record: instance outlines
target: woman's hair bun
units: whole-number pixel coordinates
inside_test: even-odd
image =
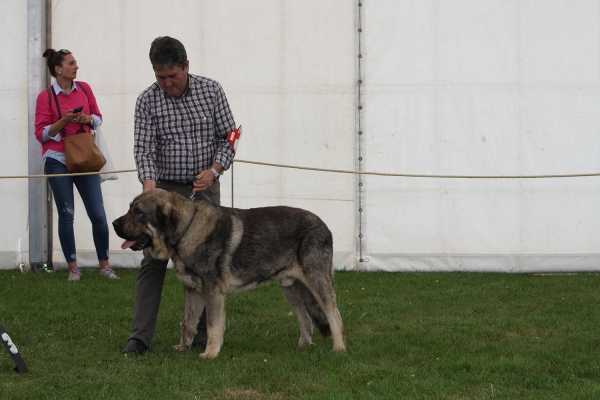
[[[53,49],[49,48],[44,51],[43,56],[45,58],[51,57],[53,53],[57,52]]]

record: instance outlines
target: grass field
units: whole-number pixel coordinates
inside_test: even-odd
[[[84,270],[81,282],[67,282],[67,271],[43,274],[0,271],[0,321],[18,347],[29,368],[29,374],[16,374],[9,354],[0,347],[0,399],[421,399],[600,399],[599,275],[538,275],[447,273],[409,274],[337,272],[335,279],[339,308],[345,323],[348,353],[331,353],[331,339],[315,336],[315,347],[297,348],[299,333],[296,318],[275,285],[236,295],[234,305],[228,299],[226,340],[217,360],[202,360],[198,350],[175,352],[171,346],[179,342],[179,323],[182,315],[183,289],[169,270],[152,349],[142,356],[125,356],[121,353],[130,329],[136,270],[118,270],[119,282],[99,278],[96,270]]]

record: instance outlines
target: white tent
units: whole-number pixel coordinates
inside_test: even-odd
[[[46,39],[52,47],[72,50],[80,67],[78,79],[91,83],[104,117],[104,131],[117,169],[133,169],[133,110],[137,94],[155,80],[148,58],[149,43],[157,36],[171,35],[186,44],[191,72],[219,80],[227,93],[236,121],[245,129],[236,159],[321,169],[388,174],[434,175],[443,177],[405,177],[293,169],[239,162],[222,179],[222,205],[244,208],[282,204],[309,209],[323,218],[334,234],[335,267],[339,269],[402,271],[479,271],[534,272],[596,271],[600,268],[600,176],[547,178],[490,178],[501,177],[600,173],[600,0],[558,1],[514,0],[379,0],[360,3],[341,0],[190,0],[165,3],[152,0],[49,1],[48,36],[45,30],[46,0],[4,0],[0,26],[4,38],[0,63],[0,104],[4,143],[0,151],[5,176],[29,175],[39,168],[39,149],[31,144],[32,97],[47,84],[39,72]],[[5,228],[0,233],[0,265],[10,267],[35,261],[30,249],[40,250],[46,233],[54,245],[43,255],[58,267],[65,266],[56,231],[56,215],[43,224],[44,208],[31,218],[32,199],[39,200],[43,180],[1,179],[0,196]],[[109,222],[121,215],[141,188],[135,173],[125,173],[102,186]],[[84,267],[97,265],[89,225],[82,204],[76,204],[76,226],[79,261]],[[111,231],[111,261],[114,266],[138,266],[140,254],[120,250],[120,240]],[[447,176],[489,176],[485,178],[451,178]]]

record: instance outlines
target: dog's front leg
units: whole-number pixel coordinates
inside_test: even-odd
[[[223,342],[225,327],[225,307],[226,295],[219,292],[220,293],[211,293],[207,294],[206,305],[207,331],[207,345],[205,351],[199,355],[204,358],[216,358],[218,355]]]
[[[198,290],[186,287],[184,287],[185,295],[184,312],[181,327],[181,335],[180,344],[173,347],[176,350],[182,351],[190,349],[194,338],[197,333],[197,326],[201,315],[205,306],[205,301],[203,296]]]

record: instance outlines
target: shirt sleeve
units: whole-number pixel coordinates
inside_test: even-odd
[[[235,122],[232,114],[224,91],[221,85],[217,85],[215,101],[215,134],[217,141],[217,147],[213,161],[219,163],[225,171],[229,168],[235,155],[234,149],[227,140],[227,134],[236,128]]]
[[[44,127],[42,133],[42,142],[46,142],[50,140],[54,140],[56,142],[60,142],[62,138],[61,133],[57,134],[53,137],[49,135],[49,130],[51,126],[52,125],[47,125],[49,126]]]
[[[102,119],[96,115],[94,114],[90,114],[90,115],[94,120],[94,128],[95,128],[99,127],[102,123]]]
[[[44,143],[44,130],[46,133],[46,137],[50,124],[51,126],[53,122],[53,118],[51,104],[49,100],[47,91],[45,90],[38,95],[36,102],[36,107],[34,127],[34,132],[37,139],[40,143]]]
[[[155,151],[156,147],[156,127],[152,122],[152,117],[148,101],[143,92],[138,98],[136,102],[134,118],[134,155],[139,181],[143,183],[146,180],[157,180],[155,161],[156,157]]]

